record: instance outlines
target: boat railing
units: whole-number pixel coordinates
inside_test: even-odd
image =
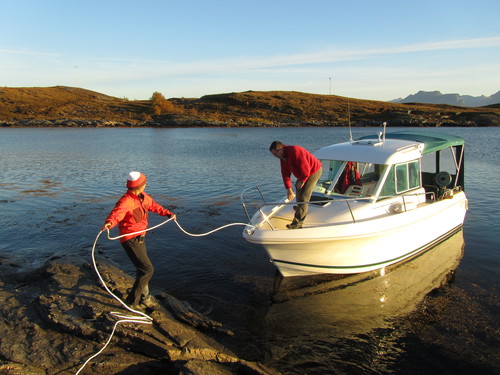
[[[257,185],[256,185],[243,190],[241,194],[240,195],[240,200],[246,215],[249,221],[251,219],[247,209],[247,205],[244,200],[244,196],[246,192],[253,189],[257,190],[265,206],[267,204],[265,199],[259,186]]]
[[[242,205],[248,220],[250,223],[251,218],[247,208],[247,204],[244,199],[245,193],[252,189],[257,190],[261,199],[265,203],[259,204],[257,208],[261,215],[263,220],[259,223],[254,226],[260,226],[266,223],[269,225],[272,230],[277,230],[272,225],[269,220],[273,216],[277,214],[281,209],[287,205],[292,204],[299,204],[296,202],[291,203],[287,198],[279,202],[267,202],[261,190],[260,186],[252,186],[242,191],[240,198]],[[263,208],[269,206],[273,206],[273,207],[268,214],[264,213]]]
[[[321,204],[329,204],[335,201],[344,201],[346,204],[351,216],[353,222],[355,223],[356,221],[351,205],[352,201],[357,201],[371,199],[367,197],[343,198],[337,199],[329,198],[322,200],[316,200],[308,202],[291,202],[287,199],[277,202],[267,202],[261,190],[260,186],[252,186],[242,191],[240,198],[245,213],[249,222],[251,221],[251,217],[248,211],[247,204],[245,200],[245,194],[252,189],[257,191],[263,203],[259,204],[257,208],[261,215],[262,219],[259,223],[253,225],[257,227],[261,226],[266,222],[272,230],[278,230],[271,224],[270,219],[274,216],[286,206],[289,205],[296,205],[305,203],[318,205]],[[272,207],[268,212],[267,214],[263,211],[267,207]]]
[[[315,199],[314,201],[304,202],[291,202],[287,199],[277,202],[267,202],[259,186],[254,186],[244,190],[241,194],[240,199],[249,222],[251,221],[251,218],[247,208],[247,204],[244,199],[244,195],[248,190],[256,189],[264,203],[259,204],[257,208],[261,215],[262,219],[259,223],[254,224],[255,227],[260,227],[266,222],[272,230],[278,230],[271,224],[270,219],[274,216],[286,206],[304,204],[304,203],[317,205],[322,204],[326,205],[335,202],[339,203],[342,202],[346,204],[353,223],[357,222],[353,209],[352,204],[354,202],[366,201],[379,202],[386,199],[395,198],[401,198],[401,208],[399,211],[395,209],[393,213],[401,213],[414,209],[410,207],[408,199],[412,197],[422,196],[422,193],[416,193],[404,194],[397,196],[362,197],[356,197],[350,198],[344,197],[330,198],[322,200]],[[424,195],[429,196],[431,201],[436,201],[436,196],[434,192],[425,192]],[[269,210],[263,210],[267,207],[273,207]],[[393,200],[391,204],[397,203],[398,202]]]

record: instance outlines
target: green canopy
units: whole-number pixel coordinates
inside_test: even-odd
[[[425,144],[423,153],[427,154],[451,147],[456,146],[464,145],[464,140],[457,136],[451,135],[430,131],[399,131],[395,132],[386,133],[385,138],[400,139],[420,142]],[[378,138],[378,136],[365,136],[360,139],[367,139]]]

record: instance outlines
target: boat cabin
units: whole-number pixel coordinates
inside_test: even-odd
[[[318,200],[336,197],[351,197],[370,198],[377,200],[400,195],[423,195],[425,200],[434,201],[453,196],[453,191],[464,190],[464,167],[463,163],[464,141],[459,137],[427,131],[421,132],[402,131],[364,137],[356,141],[333,145],[318,150],[315,155],[323,163],[323,174],[316,187],[312,200]]]

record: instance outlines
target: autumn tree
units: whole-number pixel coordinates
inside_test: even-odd
[[[171,113],[175,113],[176,111],[175,106],[160,93],[158,92],[154,92],[151,98],[151,102],[153,113],[156,115],[166,114]]]

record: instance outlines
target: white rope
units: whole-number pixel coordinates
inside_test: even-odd
[[[144,230],[139,231],[118,236],[114,237],[110,237],[110,233],[108,228],[107,231],[108,239],[113,240],[115,240],[123,237],[128,236],[139,234],[155,229],[167,223],[172,220],[174,219],[170,218],[150,228],[148,228]]]
[[[115,323],[112,331],[109,338],[103,347],[96,353],[85,361],[85,362],[76,373],[75,375],[78,375],[83,369],[91,360],[95,358],[103,352],[110,342],[113,336],[118,325],[119,324],[123,322],[130,322],[143,323],[145,322],[140,320],[136,321],[135,321],[131,319],[122,319],[124,320],[119,320]]]
[[[175,222],[181,231],[187,235],[191,236],[196,237],[206,236],[225,228],[232,226],[249,226],[254,227],[254,226],[244,223],[233,223],[225,225],[205,233],[197,234],[193,234],[188,232],[182,228],[178,221],[175,221]]]
[[[145,324],[152,324],[153,319],[148,315],[140,311],[135,310],[130,307],[110,290],[103,279],[97,267],[95,256],[95,250],[97,242],[100,236],[105,231],[103,230],[98,233],[93,245],[91,253],[94,269],[102,285],[110,295],[120,303],[123,307],[137,315],[129,315],[118,312],[110,312],[110,315],[120,319],[115,323],[109,338],[102,348],[96,353],[86,360],[76,373],[75,375],[78,375],[90,361],[100,355],[110,343],[118,324],[126,322],[130,323]],[[231,226],[243,225],[244,226],[251,225],[243,223],[233,223],[225,225],[205,233],[195,234],[190,233],[183,229],[176,219],[175,222],[181,231],[187,235],[197,237],[206,236],[215,232]],[[107,235],[109,240],[115,240],[127,236],[139,234],[156,229],[174,219],[170,218],[148,229],[114,237],[110,236],[109,228],[107,228]]]
[[[96,353],[85,361],[83,365],[79,369],[75,374],[78,375],[89,362],[103,352],[110,342],[114,334],[118,324],[126,322],[132,323],[143,324],[152,324],[152,318],[148,315],[140,311],[135,310],[131,308],[111,291],[106,284],[101,275],[97,267],[95,256],[95,250],[97,242],[99,238],[103,231],[100,231],[95,240],[92,249],[92,258],[94,269],[102,285],[111,296],[115,299],[128,310],[137,315],[130,315],[124,314],[120,312],[110,312],[110,315],[114,316],[120,319],[115,323],[112,331],[109,338],[103,347]],[[109,237],[109,229],[108,231],[108,239]]]
[[[205,233],[198,234],[194,234],[187,231],[181,226],[176,219],[175,222],[179,229],[184,233],[189,236],[195,237],[199,237],[206,236],[223,229],[233,226],[249,226],[255,228],[254,226],[246,223],[231,223],[217,228]],[[150,228],[143,230],[114,237],[110,237],[109,228],[108,231],[108,239],[115,240],[123,237],[128,236],[139,234],[155,229],[167,223],[174,219],[170,218]]]

